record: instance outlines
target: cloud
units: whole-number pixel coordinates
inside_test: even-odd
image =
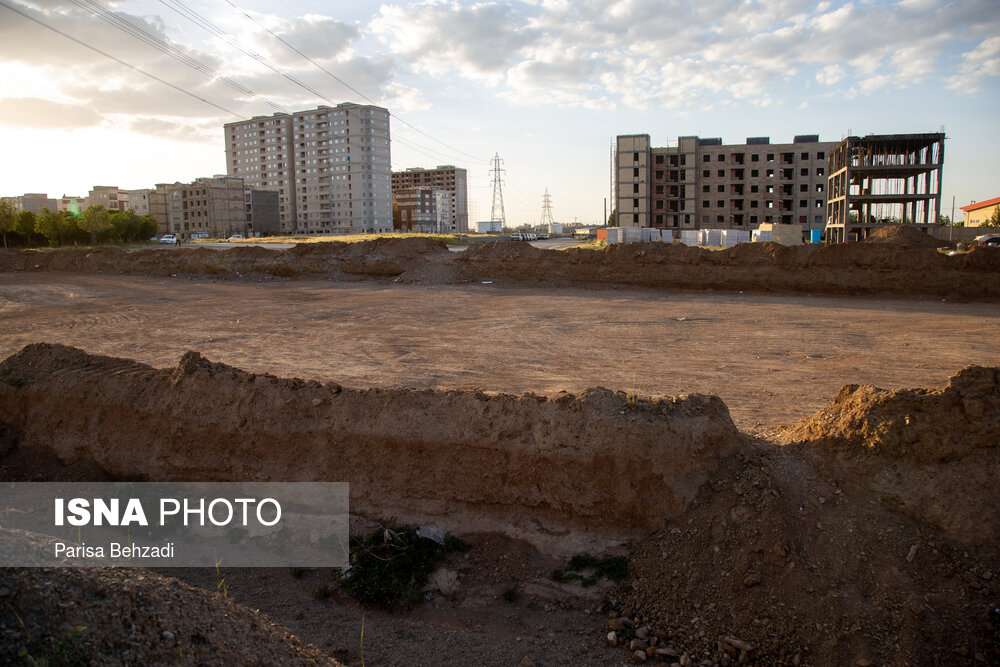
[[[36,98],[0,98],[0,123],[9,127],[47,129],[75,129],[96,126],[101,123],[101,116],[85,106],[77,104],[70,104]]]
[[[953,89],[973,93],[981,90],[986,79],[1000,77],[1000,35],[983,40],[976,47],[962,54],[962,61],[957,74],[950,79],[948,86]]]

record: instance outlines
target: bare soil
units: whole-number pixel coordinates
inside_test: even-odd
[[[212,474],[197,447],[183,446],[185,427],[200,445],[228,447],[266,431],[267,421],[249,419],[256,401],[302,391],[303,407],[283,419],[330,411],[337,395],[366,421],[367,401],[388,399],[429,415],[378,437],[401,448],[418,439],[442,482],[484,473],[456,457],[449,436],[518,457],[537,457],[579,439],[579,459],[518,467],[529,486],[577,467],[591,475],[617,470],[592,491],[606,499],[605,523],[583,503],[560,501],[562,515],[536,511],[523,495],[507,499],[551,528],[578,523],[632,539],[618,550],[632,559],[627,583],[588,589],[552,582],[547,573],[566,562],[544,540],[524,541],[495,522],[484,503],[461,510],[496,532],[463,534],[473,548],[445,565],[462,576],[458,592],[428,591],[425,603],[407,613],[387,614],[339,597],[318,601],[311,592],[331,576],[325,571],[129,571],[57,573],[7,571],[1,584],[3,636],[36,658],[78,646],[87,604],[131,614],[137,627],[95,626],[83,646],[92,657],[130,649],[135,662],[169,662],[155,635],[170,625],[214,628],[195,641],[189,631],[170,634],[171,646],[206,663],[286,661],[304,649],[279,623],[326,655],[353,664],[388,664],[604,664],[636,660],[709,665],[976,665],[1000,663],[1000,507],[994,484],[1000,473],[1000,305],[994,297],[999,253],[978,250],[956,260],[888,231],[881,240],[839,249],[785,249],[767,244],[724,251],[620,246],[595,258],[573,250],[556,259],[525,245],[486,245],[451,259],[433,246],[294,249],[309,270],[286,276],[288,263],[251,249],[236,272],[232,254],[191,250],[128,261],[51,252],[37,269],[25,253],[6,255],[0,279],[0,354],[8,381],[0,385],[1,479],[94,479],[135,475],[142,462],[116,442],[158,448],[156,475]],[[656,449],[627,450],[658,429],[675,434],[662,442],[671,467],[647,478]],[[687,435],[707,426],[725,441],[690,463]],[[378,522],[379,498],[400,518],[408,515],[394,489],[373,487],[367,513]],[[692,275],[725,292],[666,290],[662,276]],[[228,473],[267,477],[266,466],[244,455]],[[179,616],[175,595],[216,601]],[[226,615],[258,617],[240,605],[266,613],[263,625],[227,624]],[[634,267],[641,289],[612,278],[625,266]],[[891,297],[924,275],[919,299]],[[42,341],[140,362],[101,358],[50,345],[21,348]],[[164,380],[190,398],[155,399]],[[85,423],[70,402],[91,392]],[[409,499],[413,513],[432,496],[430,486]],[[166,622],[135,615],[136,599]],[[620,447],[601,467],[585,461]],[[239,389],[250,384],[271,386],[263,395]],[[92,591],[127,591],[92,602]],[[196,259],[177,278],[163,272]],[[475,495],[459,483],[441,491]],[[166,575],[208,591],[197,595]],[[807,294],[806,276],[826,295]],[[670,405],[685,406],[685,416],[670,417]],[[221,653],[238,636],[239,652]],[[556,500],[559,485],[539,491]],[[224,575],[229,599],[216,592]],[[466,406],[453,421],[447,409]],[[55,589],[72,602],[59,606]]]

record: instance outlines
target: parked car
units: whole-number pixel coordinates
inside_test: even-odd
[[[239,240],[243,240],[245,235],[241,234],[234,234],[227,239],[230,241]]]
[[[527,240],[527,239],[523,237],[527,236],[520,233],[515,233],[511,235],[510,239],[513,240],[519,241],[523,240]]]
[[[975,238],[976,245],[994,247],[1000,247],[1000,234],[988,234],[986,235],[982,235]]]
[[[538,234],[538,239],[541,240],[546,240],[550,238],[550,235],[546,233],[541,233],[543,234]]]
[[[178,240],[174,234],[167,234],[159,238],[159,244],[177,244]]]

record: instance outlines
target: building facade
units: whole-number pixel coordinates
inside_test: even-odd
[[[468,202],[468,178],[466,169],[450,165],[439,165],[435,169],[415,168],[409,168],[403,171],[392,172],[392,189],[394,194],[412,188],[436,188],[452,193],[453,201],[453,211],[449,227],[446,231],[454,233],[467,233],[469,229]]]
[[[109,211],[119,211],[124,210],[121,205],[120,189],[116,186],[95,186],[90,191],[85,201],[86,205],[82,207],[84,210],[92,206],[100,206]]]
[[[250,236],[267,236],[276,235],[281,233],[279,208],[280,208],[278,191],[244,188],[244,197],[246,212],[247,229]]]
[[[964,227],[991,226],[991,222],[994,216],[1000,208],[1000,197],[978,202],[974,202],[960,209],[964,212]]]
[[[183,240],[198,238],[195,234],[211,237],[227,237],[235,233],[248,234],[243,179],[224,176],[216,176],[211,178],[200,178],[191,183],[178,183],[157,186],[158,190],[162,188],[165,194],[167,218],[167,233],[173,233]]]
[[[762,223],[802,224],[804,229],[823,229],[825,218],[828,156],[837,142],[820,142],[817,135],[797,135],[791,144],[770,144],[770,137],[751,137],[743,144],[723,144],[720,138],[680,137],[675,146],[653,147],[647,134],[617,136],[615,156],[615,203],[618,226],[675,229],[748,229]]]
[[[410,187],[394,191],[395,202],[399,212],[399,223],[398,228],[405,231],[427,233],[453,233],[454,217],[454,200],[453,193],[447,190],[435,188]]]
[[[38,214],[44,208],[54,211],[58,210],[59,199],[49,198],[47,194],[41,193],[27,193],[20,196],[1,197],[0,199],[11,204],[17,212],[28,211]]]
[[[334,107],[324,106],[291,114],[280,113],[229,123],[224,126],[228,176],[242,178],[248,187],[278,191],[280,225],[282,233],[323,234],[387,231],[392,229],[392,202],[390,156],[390,122],[388,110],[377,106],[343,103]]]

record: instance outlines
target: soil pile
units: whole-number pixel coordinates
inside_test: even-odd
[[[112,478],[164,481],[349,481],[352,514],[390,523],[430,523],[457,534],[495,531],[529,540],[546,552],[565,553],[596,549],[653,531],[667,518],[680,515],[720,461],[744,444],[723,402],[715,396],[644,399],[599,388],[551,397],[474,392],[391,389],[354,390],[336,385],[252,374],[187,353],[176,368],[160,370],[127,360],[93,356],[73,348],[36,343],[2,362],[0,371],[0,420],[17,441],[16,450],[52,452],[65,464],[92,461]]]
[[[639,545],[632,568],[633,589],[617,610],[634,624],[646,626],[665,656],[686,654],[696,662],[706,658],[723,665],[746,661],[769,665],[830,664],[994,664],[1000,661],[1000,614],[997,610],[1000,545],[997,490],[1000,404],[996,368],[969,368],[954,376],[946,388],[886,391],[868,387],[846,386],[833,405],[799,424],[787,437],[805,444],[777,448],[761,441],[753,453],[741,453],[728,461],[683,516],[673,519],[654,538]]]
[[[930,295],[951,298],[1000,298],[1000,249],[979,247],[970,252],[948,256],[936,250],[937,240],[910,228],[894,227],[879,231],[870,242],[787,247],[771,243],[743,244],[717,251],[671,243],[615,244],[603,249],[542,250],[522,241],[496,241],[473,246],[460,253],[451,253],[443,242],[426,238],[382,239],[357,243],[304,243],[286,251],[241,247],[220,252],[206,248],[152,249],[129,252],[118,248],[0,253],[0,271],[70,271],[255,281],[295,278],[322,278],[330,280],[375,280],[429,284],[452,284],[473,281],[503,280],[515,284],[592,287],[626,286],[662,289],[702,289],[917,296]]]
[[[0,644],[0,661],[4,664],[101,665],[174,665],[178,664],[215,665],[336,665],[340,664],[299,640],[285,628],[272,622],[268,617],[230,601],[221,594],[211,594],[144,569],[4,568],[0,570],[0,616],[4,637]],[[32,535],[3,530],[2,541],[31,542]]]
[[[905,249],[950,247],[951,243],[937,239],[909,225],[898,224],[881,227],[872,232],[864,242],[869,243],[889,243]]]
[[[872,487],[910,513],[940,527],[954,539],[970,543],[994,543],[1000,535],[1000,495],[997,491],[997,481],[1000,477],[1000,369],[973,366],[960,371],[942,390],[912,389],[883,390],[872,386],[846,385],[832,404],[816,415],[799,423],[787,436],[787,440],[833,451],[846,469],[866,479]]]

